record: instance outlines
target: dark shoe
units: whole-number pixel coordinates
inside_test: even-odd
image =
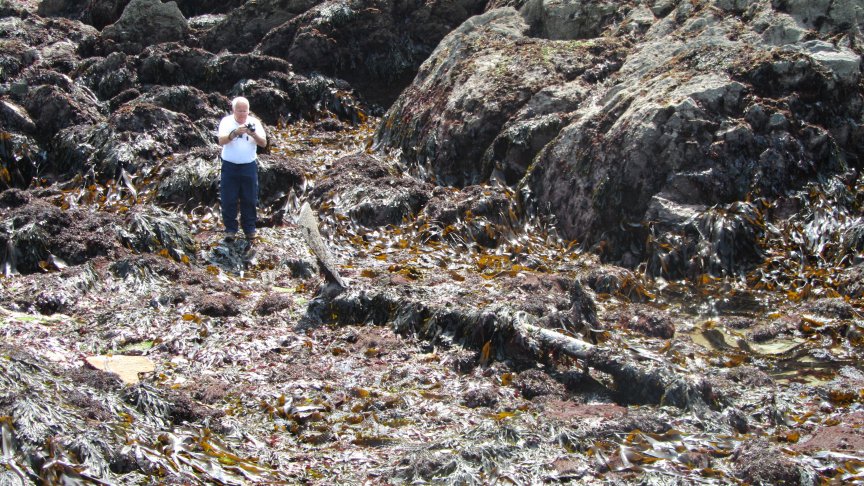
[[[255,244],[254,239],[245,238],[242,242],[242,257],[244,261],[248,262],[252,260],[256,254]]]
[[[235,241],[236,237],[234,233],[226,233],[221,242],[222,244],[229,245],[233,244]]]

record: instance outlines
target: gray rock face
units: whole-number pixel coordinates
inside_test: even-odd
[[[562,40],[585,39],[597,37],[602,31],[614,18],[618,10],[617,2],[605,1],[559,0],[529,0],[519,9],[535,34],[539,37],[555,40]]]
[[[416,72],[417,67],[426,59],[440,39],[466,19],[482,10],[484,2],[476,0],[441,1],[421,2],[417,1],[399,2],[391,0],[332,0],[318,4],[269,32],[256,49],[260,52],[289,60],[301,72],[314,71],[346,79],[366,96],[376,101],[390,103]]]
[[[51,17],[61,16],[81,21],[100,29],[107,25],[114,23],[121,15],[125,6],[129,3],[129,0],[75,0],[71,1],[63,0],[42,0],[39,4],[37,12],[40,16]]]
[[[693,235],[692,246],[679,257],[698,260],[692,271],[724,272],[735,263],[732,258],[702,259],[725,238],[744,240],[736,261],[759,257],[752,247],[758,231],[711,213],[712,206],[743,215],[750,211],[733,205],[752,197],[776,197],[822,174],[841,171],[864,162],[864,145],[860,141],[864,96],[861,89],[860,8],[853,2],[746,2],[718,0],[709,7],[688,2],[654,2],[649,8],[620,6],[615,10],[603,2],[525,2],[518,5],[523,20],[512,10],[498,9],[470,20],[443,40],[411,85],[391,108],[377,136],[379,149],[399,149],[405,165],[439,183],[462,186],[494,178],[521,189],[528,205],[553,215],[562,234],[590,245],[601,242],[608,258],[623,259],[634,238],[628,229],[658,223],[670,231]],[[530,34],[557,39],[578,39],[599,34],[606,37],[569,42],[538,39]],[[712,224],[726,229],[712,233],[697,229]],[[625,19],[620,25],[603,19]],[[722,236],[729,227],[735,236]]]
[[[779,10],[787,13],[797,21],[803,27],[825,33],[837,30],[848,30],[857,24],[859,29],[864,20],[864,5],[855,0],[789,0],[781,1],[775,0],[771,3]]]
[[[526,37],[529,27],[515,10],[505,8],[490,11],[467,21],[439,44],[431,58],[422,65],[414,82],[391,108],[377,136],[380,146],[400,149],[406,162],[439,183],[458,185],[468,185],[488,179],[496,165],[503,172],[511,171],[510,166],[525,167],[544,140],[551,138],[550,128],[561,122],[552,118],[563,109],[574,109],[598,79],[606,76],[602,65],[613,66],[620,46],[613,41],[550,41]],[[508,180],[519,179],[518,174],[505,175]],[[514,160],[519,151],[524,159]],[[504,160],[495,159],[494,153],[500,154]]]
[[[103,38],[125,46],[127,51],[140,52],[143,47],[164,42],[178,41],[183,39],[189,29],[188,23],[175,2],[163,3],[159,0],[132,0],[125,8],[119,20],[103,29],[102,34]]]
[[[246,2],[238,8],[231,10],[220,23],[203,34],[202,43],[207,49],[213,52],[224,50],[234,53],[248,53],[272,30],[287,22],[318,4],[322,0],[262,0],[253,2]]]

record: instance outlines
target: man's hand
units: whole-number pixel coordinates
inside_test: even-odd
[[[245,124],[229,132],[229,133],[224,141],[220,136],[219,142],[221,146],[231,142],[240,136],[245,135],[254,140],[257,145],[262,146],[266,146],[266,137],[255,131],[250,130]]]
[[[241,135],[247,135],[251,133],[248,128],[244,125],[241,126],[233,130],[229,136],[232,140],[237,137]]]

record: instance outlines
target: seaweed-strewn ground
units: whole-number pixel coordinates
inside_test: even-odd
[[[14,276],[8,255],[0,296],[0,427],[0,484],[81,480],[121,484],[284,482],[318,484],[531,484],[540,482],[674,484],[807,484],[864,482],[864,379],[860,364],[863,330],[859,252],[833,268],[812,266],[791,277],[786,244],[795,230],[778,228],[773,252],[751,277],[674,282],[645,279],[640,272],[601,265],[595,256],[557,238],[549,221],[496,224],[453,201],[508,201],[513,196],[501,188],[436,189],[423,215],[371,230],[353,222],[337,192],[314,192],[326,183],[321,177],[342,156],[363,153],[376,120],[355,129],[327,132],[303,122],[273,131],[275,154],[298,161],[307,173],[304,188],[285,197],[283,222],[267,213],[254,258],[244,265],[235,249],[220,244],[217,206],[170,213],[155,209],[147,175],[128,182],[135,190],[71,184],[4,193],[3,224],[16,224],[19,248],[36,254],[55,237],[37,272]],[[685,400],[640,400],[626,393],[630,386],[551,349],[541,360],[493,334],[473,335],[458,326],[468,323],[496,323],[521,314],[542,317],[544,326],[582,341],[599,344],[645,367],[661,362],[694,386]],[[349,289],[333,296],[292,218],[314,193],[321,229]],[[86,363],[93,356],[145,357],[154,365],[129,384]],[[592,301],[582,310],[597,317],[576,327],[575,303],[585,291]],[[481,238],[495,239],[495,246],[474,244]]]

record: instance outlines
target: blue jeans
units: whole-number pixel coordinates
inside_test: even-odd
[[[257,162],[245,164],[236,164],[222,160],[220,192],[221,211],[226,233],[236,234],[238,230],[237,216],[239,204],[240,220],[243,231],[248,237],[255,234],[257,217],[258,179]]]

